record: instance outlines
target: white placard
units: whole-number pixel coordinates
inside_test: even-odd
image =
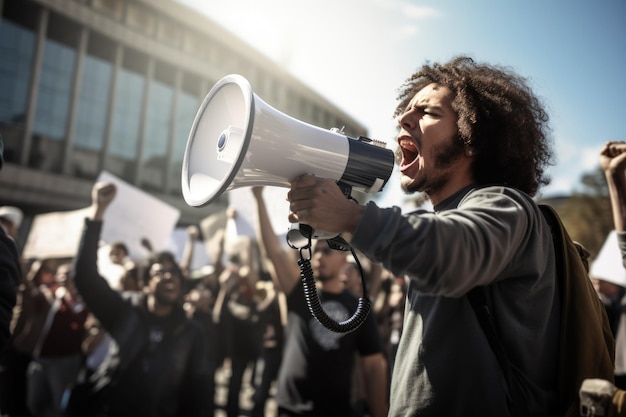
[[[171,236],[180,216],[180,211],[174,207],[105,171],[98,176],[97,182],[112,182],[117,186],[117,192],[115,198],[105,212],[103,228],[101,238],[105,243],[112,243],[116,241],[122,241],[128,246],[131,257],[143,257],[145,253],[141,245],[142,238],[148,239],[155,251],[167,250]]]
[[[147,238],[155,251],[168,249],[173,231],[180,216],[179,210],[172,206],[106,172],[102,172],[96,181],[112,182],[117,186],[117,192],[115,198],[105,212],[101,239],[106,245],[121,240],[129,249],[131,258],[140,259],[146,257],[146,252],[141,245],[141,238]],[[87,207],[79,210],[39,214],[35,216],[22,255],[27,259],[59,258],[74,257],[77,252],[85,218],[91,209]]]
[[[36,215],[33,220],[22,254],[25,259],[66,258],[70,258],[75,256],[77,252],[80,238],[84,224],[84,220],[88,213],[89,208],[63,212],[54,212]]]
[[[590,266],[590,276],[596,278],[613,283],[626,288],[626,269],[623,264],[622,257],[618,244],[616,231],[612,230],[608,235],[597,257]]]
[[[188,237],[188,233],[186,228],[181,228],[179,227],[174,230],[171,236],[168,249],[175,255],[176,260],[180,263],[183,259],[184,252]],[[213,263],[210,258],[209,259],[207,248],[204,241],[197,240],[194,245],[192,260],[190,267],[191,270],[196,270]]]
[[[250,186],[229,191],[229,205],[235,209],[237,213],[235,219],[238,234],[245,236],[256,237],[257,209],[257,205]],[[289,203],[286,199],[287,197],[288,189],[283,187],[265,186],[263,192],[263,197],[274,232],[278,235],[285,235],[289,229],[290,224],[287,219],[289,212]]]

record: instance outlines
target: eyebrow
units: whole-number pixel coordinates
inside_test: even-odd
[[[443,106],[439,104],[425,103],[410,103],[407,107],[406,111],[413,109],[415,109],[422,110],[427,108],[438,111],[444,111],[444,107]]]

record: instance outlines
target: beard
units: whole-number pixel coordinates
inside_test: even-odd
[[[325,282],[330,280],[334,277],[326,273],[324,273],[320,271],[320,267],[316,264],[312,264],[313,275],[315,279],[315,280],[321,282]]]
[[[174,294],[169,292],[161,291],[158,288],[154,293],[155,300],[160,304],[163,305],[175,305],[179,303],[180,295]]]
[[[407,194],[419,192],[431,193],[436,191],[445,185],[453,174],[448,168],[464,154],[464,148],[462,143],[455,137],[449,144],[435,151],[433,158],[434,162],[433,167],[430,171],[425,173],[418,178],[405,184],[404,181],[401,185],[402,190]]]
[[[322,282],[330,281],[333,277],[326,274],[322,274],[318,273],[316,275],[315,273],[315,278],[317,281]]]

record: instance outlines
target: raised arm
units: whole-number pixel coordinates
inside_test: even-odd
[[[600,164],[605,174],[609,190],[610,197],[615,228],[616,232],[624,232],[626,225],[626,142],[608,142],[601,151],[600,156]]]
[[[97,253],[104,214],[107,208],[114,199],[116,194],[116,186],[111,183],[96,183],[92,190],[92,204],[85,222],[85,226],[75,261],[75,284],[80,294],[89,308],[107,331],[110,331],[125,313],[125,304],[118,292],[110,288],[106,280],[99,274],[97,266]]]
[[[258,217],[257,230],[261,247],[265,255],[273,263],[273,268],[268,268],[273,280],[278,290],[288,294],[293,290],[299,279],[299,269],[296,262],[293,257],[288,254],[281,245],[272,227],[265,203],[263,197],[263,187],[252,187],[253,194],[257,203],[257,211]]]
[[[185,277],[185,279],[189,279],[191,272],[192,265],[195,246],[195,242],[197,241],[199,235],[199,231],[197,225],[189,225],[186,230],[187,234],[182,258],[180,265],[182,271]]]

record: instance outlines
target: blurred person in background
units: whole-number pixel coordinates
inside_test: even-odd
[[[4,349],[9,339],[11,322],[13,309],[16,303],[17,289],[22,277],[22,271],[20,261],[18,248],[16,243],[17,235],[17,229],[22,218],[21,210],[14,208],[12,221],[7,221],[7,207],[4,207],[5,216],[4,220],[0,215],[0,223],[2,226],[0,229],[0,352]],[[2,137],[0,134],[0,170],[2,169],[3,163],[3,152],[4,146]]]
[[[68,412],[77,415],[90,415],[124,417],[149,416],[154,417],[211,416],[213,398],[207,394],[213,391],[211,377],[212,373],[206,333],[198,323],[188,318],[182,306],[184,278],[180,268],[171,255],[153,256],[147,266],[146,295],[138,306],[124,299],[118,291],[113,290],[97,270],[97,250],[105,212],[117,193],[113,183],[98,183],[93,186],[91,213],[85,220],[85,226],[76,259],[76,285],[87,306],[112,338],[106,357],[100,366],[90,377],[86,391],[75,389],[69,397]]]
[[[0,206],[0,224],[6,233],[11,237],[17,242],[19,234],[19,230],[23,220],[23,212],[20,208],[13,206]]]
[[[261,352],[257,360],[255,371],[253,405],[250,417],[265,417],[265,409],[267,401],[270,397],[270,390],[277,377],[282,358],[284,339],[284,328],[286,324],[286,309],[284,296],[276,291],[270,277],[257,281],[257,296],[259,300],[257,307],[260,317],[259,326],[263,329]]]
[[[8,345],[3,352],[0,364],[0,410],[12,416],[32,416],[26,405],[26,371],[33,358],[36,346],[42,334],[49,311],[53,297],[52,288],[55,284],[56,263],[53,259],[34,260],[19,287],[18,300],[12,325],[12,336]]]
[[[233,243],[226,267],[219,277],[220,288],[214,308],[214,318],[220,329],[220,336],[223,340],[225,349],[224,353],[228,360],[230,375],[228,381],[228,390],[226,406],[226,413],[228,417],[238,417],[241,411],[240,396],[244,385],[248,385],[252,381],[244,378],[245,370],[252,369],[261,349],[262,333],[263,329],[260,323],[260,316],[257,309],[258,301],[255,297],[255,286],[258,279],[257,268],[250,263],[249,251],[254,243],[249,237],[239,236],[238,241]]]
[[[286,294],[288,315],[285,336],[284,354],[279,372],[276,399],[280,417],[308,416],[343,417],[351,415],[353,410],[352,392],[354,361],[357,353],[361,366],[369,415],[376,417],[387,416],[387,365],[383,352],[382,344],[374,317],[370,314],[359,328],[349,333],[336,333],[323,327],[312,315],[307,306],[303,287],[300,281],[300,271],[295,259],[283,249],[272,227],[262,193],[263,187],[253,187],[252,191],[257,203],[258,233],[263,250],[271,265],[269,270],[277,290]],[[311,266],[319,289],[318,294],[322,307],[337,321],[347,320],[356,309],[359,300],[345,288],[341,272],[348,262],[346,252],[331,249],[325,241],[319,240],[312,249]]]
[[[36,417],[61,416],[62,398],[65,390],[73,384],[77,377],[83,361],[81,346],[85,335],[85,323],[88,313],[74,286],[71,263],[66,263],[58,266],[56,270],[54,283],[49,287],[50,291],[45,300],[47,313],[43,328],[33,349],[32,358],[27,370],[27,388],[26,403],[32,415]]]
[[[600,153],[600,165],[605,174],[609,192],[615,229],[617,233],[619,247],[621,251],[625,267],[626,265],[626,142],[622,141],[613,141],[606,143]]]
[[[622,256],[622,266],[626,267],[626,142],[620,141],[612,141],[606,143],[600,152],[599,159],[600,165],[605,175],[609,192],[615,232],[617,236],[618,247]],[[615,337],[615,384],[618,388],[626,390],[626,317],[625,308],[626,300],[624,299],[626,282],[609,277],[595,276],[594,285],[606,307]],[[623,270],[612,274],[623,278]]]

